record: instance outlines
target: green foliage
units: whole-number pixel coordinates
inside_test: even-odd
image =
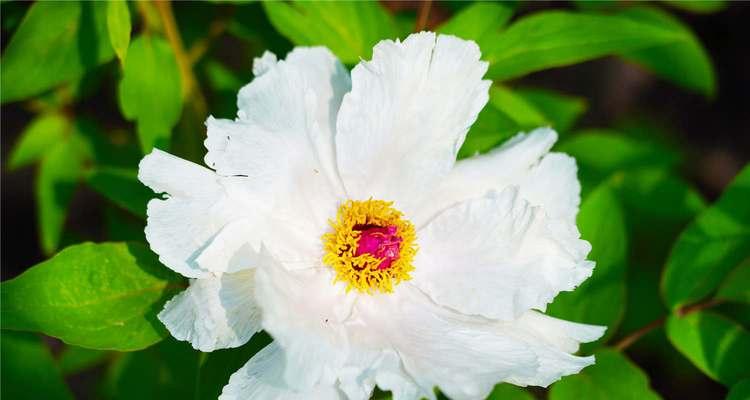
[[[376,2],[345,1],[341,2],[314,2],[296,1],[290,4],[285,2],[264,2],[263,6],[270,21],[277,30],[295,44],[304,46],[323,45],[331,49],[344,63],[353,64],[362,59],[370,59],[373,45],[385,38],[395,39],[402,34],[393,17]]]
[[[50,112],[36,117],[25,129],[11,152],[8,164],[8,169],[16,169],[35,162],[42,158],[49,150],[49,146],[64,140],[67,135],[71,125],[68,119],[60,113],[56,112]]]
[[[85,243],[67,248],[54,257],[31,268],[18,277],[2,283],[1,289],[2,303],[0,307],[3,329],[38,331],[61,339],[67,343],[87,348],[129,351],[145,348],[159,341],[168,334],[156,317],[164,301],[184,287],[183,279],[158,263],[155,255],[144,244],[108,243],[97,244]]]
[[[742,302],[750,304],[750,257],[728,274],[719,288],[716,295],[718,299],[737,302]]]
[[[111,352],[84,348],[82,347],[68,345],[59,356],[58,363],[59,368],[63,375],[69,375],[76,374],[101,364],[107,361],[113,353]]]
[[[0,396],[5,399],[31,400],[36,399],[63,400],[72,400],[73,396],[63,380],[60,372],[55,363],[49,350],[38,335],[20,332],[13,332],[2,330],[0,338],[0,362],[2,366],[3,377],[0,387]]]
[[[47,254],[52,254],[59,247],[68,207],[82,174],[85,157],[79,136],[71,136],[56,144],[44,157],[41,162],[36,182],[36,196],[39,228],[42,250]]]
[[[172,129],[179,119],[182,108],[182,93],[179,69],[172,49],[165,40],[155,36],[140,36],[131,43],[124,66],[123,77],[119,87],[119,102],[123,115],[127,118],[136,122],[138,135],[143,152],[148,153],[155,147],[167,150]]]
[[[608,326],[608,331],[602,341],[616,332],[617,325],[623,314],[625,302],[625,270],[628,242],[622,208],[613,190],[605,183],[592,192],[582,203],[577,222],[582,237],[592,245],[592,251],[587,258],[596,262],[596,266],[591,277],[573,291],[560,293],[548,308],[548,313],[553,316],[573,321]],[[601,305],[607,303],[607,308]]]
[[[690,0],[661,0],[664,2],[676,8],[695,13],[702,14],[707,14],[717,12],[722,10],[727,6],[727,2],[723,0],[702,0],[698,1]]]
[[[725,400],[745,400],[750,399],[750,379],[745,379],[732,386],[731,390]]]
[[[674,245],[666,265],[662,281],[662,290],[665,302],[672,309],[676,309],[686,304],[700,300],[716,289],[728,272],[750,255],[750,186],[750,166],[746,166],[739,174],[717,202],[698,216],[682,234]]]
[[[553,91],[535,88],[533,89],[528,88],[516,90],[517,94],[543,114],[547,123],[559,133],[566,133],[574,126],[576,122],[585,112],[587,108],[587,101],[583,98],[561,94]]]
[[[112,59],[114,55],[111,45],[106,39],[106,4],[94,2],[71,2],[37,2],[32,5],[4,52],[2,58],[2,73],[0,77],[0,99],[2,103],[24,99],[41,93],[63,83],[70,82],[82,76],[87,71]]]
[[[125,61],[130,40],[131,30],[131,20],[127,2],[124,0],[115,0],[107,2],[107,26],[109,35],[109,39],[113,48],[121,62]]]
[[[750,332],[738,324],[710,311],[702,311],[683,316],[676,315],[670,316],[666,324],[666,332],[669,339],[676,348],[698,368],[710,377],[726,385],[731,386],[743,379],[750,378],[750,371],[747,367],[747,357],[750,352]]]
[[[634,364],[624,355],[611,349],[603,349],[595,353],[596,364],[585,368],[581,373],[566,377],[551,387],[549,394],[549,400],[572,400],[576,399],[607,400],[648,400],[661,398],[649,387],[649,380],[645,373]]]
[[[551,11],[532,14],[519,20],[511,25],[492,42],[483,48],[484,58],[491,63],[488,76],[495,80],[505,80],[518,77],[538,70],[572,64],[607,55],[613,55],[669,43],[679,40],[679,35],[671,30],[619,16],[588,14],[557,11]]]
[[[452,18],[437,29],[437,32],[441,33],[454,35],[461,38],[475,40],[482,50],[487,43],[495,39],[500,30],[510,19],[513,13],[512,7],[507,3],[485,2],[476,2],[465,8],[459,12]]]
[[[519,387],[511,385],[512,384],[497,384],[486,400],[534,400],[534,397],[530,393],[523,389]]]
[[[153,198],[153,193],[138,181],[136,170],[113,167],[104,167],[90,170],[85,181],[95,190],[119,206],[131,212],[135,215],[146,218],[146,205],[151,198]]]
[[[714,70],[708,55],[699,41],[688,28],[677,19],[665,12],[654,8],[639,7],[628,9],[620,15],[630,18],[634,21],[652,23],[656,26],[667,28],[678,36],[671,43],[641,49],[623,54],[626,59],[634,61],[646,67],[661,76],[687,89],[691,89],[708,96],[713,96],[715,92],[716,80]]]

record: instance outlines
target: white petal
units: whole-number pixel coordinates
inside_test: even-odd
[[[584,260],[590,249],[589,243],[579,239],[575,226],[549,219],[539,207],[533,207],[519,195],[516,187],[510,187],[499,194],[492,192],[483,198],[466,201],[446,210],[433,219],[426,227],[418,232],[420,250],[416,258],[412,282],[440,304],[467,314],[509,321],[514,320],[531,308],[542,310],[560,291],[571,290],[591,274],[594,263]]]
[[[562,330],[557,333],[536,331],[541,327],[527,321],[500,323],[476,317],[465,316],[435,305],[408,282],[399,286],[394,294],[386,296],[372,296],[360,299],[355,307],[361,315],[368,327],[377,327],[377,333],[384,344],[393,346],[400,355],[406,370],[426,392],[437,386],[451,399],[484,399],[496,384],[503,381],[521,385],[537,385],[546,386],[561,376],[576,372],[594,361],[591,357],[584,358],[572,356],[558,347],[560,343],[589,335],[575,333],[571,336],[569,331]],[[547,340],[546,334],[555,340]]]
[[[343,190],[336,170],[333,152],[333,134],[331,122],[343,95],[349,86],[349,79],[343,66],[324,48],[296,49],[290,54],[287,61],[279,61],[240,90],[238,97],[239,117],[236,121],[207,119],[208,136],[205,142],[208,151],[204,162],[223,176],[243,176],[248,178],[247,192],[263,198],[263,202],[257,205],[258,213],[273,215],[283,223],[306,224],[302,229],[307,229],[310,235],[319,237],[327,227],[327,219],[335,215],[336,199],[343,197]]]
[[[540,205],[550,217],[562,220],[570,224],[575,224],[580,202],[580,193],[581,187],[577,177],[577,167],[575,159],[565,154],[559,153],[550,153],[543,157],[537,166],[532,167],[526,176],[518,176],[511,182],[520,186],[522,196],[534,205]]]
[[[268,345],[254,356],[239,370],[231,376],[229,382],[223,389],[219,399],[224,400],[318,400],[344,399],[340,392],[332,386],[324,387],[320,386],[312,388],[303,392],[294,390],[285,384],[281,376],[284,368],[284,360],[283,353],[275,342]]]
[[[424,32],[411,35],[403,42],[382,41],[374,47],[372,61],[359,63],[352,71],[352,90],[344,97],[338,117],[336,143],[338,166],[349,197],[355,199],[375,198],[395,201],[397,207],[408,215],[415,213],[428,193],[450,170],[468,129],[487,100],[490,81],[483,81],[482,77],[487,69],[487,63],[480,61],[480,50],[474,42],[461,40],[455,37]]]
[[[522,184],[529,172],[550,149],[557,139],[557,133],[548,128],[539,128],[527,134],[523,133],[517,135],[509,140],[500,147],[488,153],[459,161],[447,177],[432,193],[432,201],[425,203],[419,214],[413,218],[418,227],[444,209],[463,201],[484,196],[490,190],[500,191],[507,186],[513,184]]]
[[[263,327],[279,344],[284,350],[286,363],[284,378],[287,384],[302,389],[320,385],[332,385],[336,378],[335,372],[342,366],[348,354],[347,333],[342,323],[350,316],[354,294],[345,292],[345,285],[341,283],[333,284],[333,274],[330,268],[316,265],[309,268],[290,271],[264,252],[267,258],[257,270],[257,299],[263,310]]]
[[[253,73],[256,77],[263,74],[276,65],[277,61],[277,58],[275,54],[269,51],[265,51],[261,57],[254,58],[253,63]]]
[[[219,278],[205,278],[192,280],[188,288],[166,303],[158,317],[176,339],[190,342],[194,348],[206,352],[224,348],[231,348],[243,345],[260,329],[260,310],[254,301],[255,281],[255,270],[248,270],[230,274],[225,274]]]
[[[156,199],[150,201],[147,208],[148,222],[145,231],[146,237],[153,251],[158,254],[161,262],[182,275],[193,278],[206,277],[211,275],[194,261],[204,245],[227,223],[243,213],[242,209],[237,203],[232,201],[220,179],[210,170],[154,148],[139,164],[139,179],[158,193],[167,192],[166,200]]]

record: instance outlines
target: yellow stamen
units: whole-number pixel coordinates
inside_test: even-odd
[[[375,291],[392,292],[395,285],[412,278],[409,274],[414,268],[412,263],[417,250],[415,228],[408,220],[404,219],[401,212],[392,207],[392,202],[371,199],[364,201],[349,200],[339,207],[335,220],[329,220],[332,230],[322,236],[325,254],[322,261],[336,271],[334,282],[341,281],[347,283],[347,291],[353,288],[361,292],[371,294]],[[388,268],[378,268],[382,260],[368,253],[355,256],[362,228],[366,226],[388,227],[394,225],[397,229],[397,234],[402,240],[398,259],[392,262]]]

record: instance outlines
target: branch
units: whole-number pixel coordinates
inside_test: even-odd
[[[423,0],[418,10],[418,14],[416,23],[415,27],[415,31],[418,32],[422,31],[427,28],[432,1],[430,0]]]
[[[663,316],[658,319],[651,322],[628,335],[615,344],[613,347],[619,351],[623,351],[635,342],[650,332],[664,325],[667,317]],[[724,301],[719,299],[712,299],[707,301],[679,308],[675,313],[676,315],[680,317],[712,307],[722,303]]]
[[[168,0],[154,2],[161,19],[165,34],[175,55],[182,78],[183,96],[193,108],[193,110],[199,117],[204,117],[207,111],[205,98],[201,92],[194,74],[193,73],[191,63],[185,50],[183,44],[173,13],[171,4],[172,3]]]

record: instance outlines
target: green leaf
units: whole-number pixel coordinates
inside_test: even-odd
[[[105,388],[105,398],[116,400],[121,399],[125,400],[136,399],[144,400],[171,399],[196,399],[195,393],[200,362],[204,355],[197,351],[192,349],[188,343],[182,342],[170,338],[154,346],[143,351],[125,354],[115,362],[109,372]]]
[[[115,0],[107,2],[107,24],[110,42],[113,48],[121,62],[125,62],[131,34],[131,20],[127,2],[123,0]]]
[[[2,385],[0,385],[0,395],[3,399],[30,400],[34,399],[57,400],[73,400],[73,396],[63,380],[49,350],[37,335],[19,332],[12,332],[3,330],[0,337],[0,362],[2,366]]]
[[[746,400],[750,399],[750,379],[746,379],[737,383],[731,387],[731,389],[726,398],[726,400]]]
[[[661,0],[664,2],[676,8],[699,14],[708,14],[717,12],[723,10],[727,5],[726,1],[722,0]]]
[[[142,217],[146,217],[146,205],[149,200],[153,198],[153,193],[137,180],[137,171],[123,168],[107,167],[92,169],[87,175],[86,181],[88,185],[114,203],[138,216]]]
[[[458,156],[459,159],[470,157],[477,154],[487,152],[515,134],[521,130],[521,129],[513,119],[505,113],[492,106],[485,106],[479,114],[476,121],[471,127],[462,146],[459,151]]]
[[[229,381],[230,376],[238,370],[254,356],[259,351],[271,342],[271,338],[264,331],[257,334],[246,344],[236,349],[226,349],[214,351],[204,355],[204,360],[201,364],[199,373],[198,392],[195,398],[206,399],[216,399],[220,394],[222,389]]]
[[[717,202],[698,216],[682,233],[672,248],[662,279],[662,293],[667,306],[674,310],[684,305],[700,300],[714,291],[731,269],[750,256],[750,175],[750,165],[747,165],[738,175],[725,191]]]
[[[624,313],[625,293],[625,269],[628,246],[628,241],[622,208],[612,189],[605,183],[592,192],[582,203],[577,221],[583,239],[587,240],[593,247],[587,258],[596,262],[593,274],[577,288],[573,291],[560,293],[548,308],[549,315],[572,321],[608,326],[607,334],[600,341],[604,341],[616,332],[616,328]],[[608,304],[607,308],[601,305]]]
[[[133,243],[85,243],[66,248],[54,257],[31,268],[18,277],[2,283],[0,312],[3,329],[38,331],[60,339],[69,344],[94,349],[128,351],[146,348],[167,336],[167,332],[155,316],[165,301],[184,287],[183,279],[159,263],[155,255],[145,245]]]
[[[558,133],[568,132],[587,109],[587,101],[583,98],[566,95],[543,89],[516,89],[515,92],[543,114],[545,118]]]
[[[41,158],[68,135],[71,125],[68,119],[60,113],[56,112],[50,112],[37,117],[28,125],[22,133],[11,152],[8,163],[8,168],[12,170],[34,163]]]
[[[644,215],[677,221],[683,225],[706,208],[705,200],[689,183],[664,168],[646,168],[636,168],[626,171],[615,179],[615,184],[619,190],[620,199],[630,208],[638,213],[639,218],[646,219]]]
[[[84,72],[112,59],[114,55],[112,48],[106,38],[106,4],[94,2],[34,2],[2,55],[2,73],[0,77],[1,94],[0,99],[2,103],[24,99],[38,94],[66,82],[70,82],[82,76]]]
[[[534,71],[573,64],[608,55],[618,54],[681,40],[681,35],[670,30],[659,27],[649,23],[641,23],[626,17],[555,11],[536,13],[518,20],[482,49],[485,59],[491,63],[487,76],[492,79],[503,80],[519,77]]]
[[[77,136],[73,135],[51,148],[41,161],[36,182],[36,192],[37,214],[41,246],[45,254],[52,254],[59,246],[69,204],[81,178],[85,156],[81,143]]]
[[[736,323],[717,314],[706,311],[701,311],[684,316],[672,315],[667,319],[666,332],[669,340],[676,348],[698,368],[711,378],[729,386],[750,377],[750,371],[747,367],[747,357],[750,352],[750,333]]]
[[[127,119],[135,121],[143,153],[149,153],[154,146],[167,150],[171,130],[178,121],[182,110],[182,94],[179,69],[172,49],[164,39],[154,36],[140,36],[131,43],[124,67],[122,80],[119,86],[119,102],[123,114]]]
[[[67,345],[60,355],[58,362],[59,368],[64,375],[69,375],[76,374],[94,367],[105,362],[113,353],[105,351],[82,348],[82,347]]]
[[[345,63],[354,64],[363,59],[370,59],[373,46],[380,40],[398,38],[401,33],[391,15],[377,2],[360,2],[356,1],[338,2],[312,2],[296,1],[291,3],[283,2],[264,2],[263,6],[270,21],[277,30],[295,44],[304,46],[325,45]]]
[[[463,158],[487,151],[519,132],[532,129],[540,126],[549,125],[546,119],[534,105],[506,87],[500,86],[495,86],[490,89],[490,98],[488,103],[480,113],[476,121],[470,129],[463,145],[459,152],[458,157]]]
[[[437,28],[437,32],[447,34],[454,35],[462,39],[473,40],[483,47],[485,42],[489,41],[494,39],[499,31],[510,19],[513,13],[513,9],[510,5],[505,3],[483,2],[476,2],[464,8],[444,24]]]
[[[534,400],[534,396],[532,396],[529,392],[522,388],[508,383],[505,383],[496,385],[486,400]]]
[[[700,42],[687,26],[674,17],[661,10],[645,7],[632,7],[623,12],[622,16],[638,22],[651,24],[674,32],[680,38],[665,45],[659,45],[630,52],[624,53],[623,57],[642,65],[668,80],[687,89],[694,90],[707,96],[713,96],[716,88],[716,79],[714,69],[708,54]]]
[[[727,275],[723,282],[718,289],[716,297],[719,299],[736,302],[741,302],[750,304],[750,258],[748,258]]]
[[[596,363],[586,368],[578,374],[565,377],[550,388],[549,395],[549,400],[571,400],[576,399],[599,400],[648,400],[661,398],[649,387],[649,377],[625,356],[619,352],[609,349],[602,349],[596,353]]]
[[[579,170],[579,178],[583,184],[584,192],[606,179],[616,172],[637,168],[653,167],[668,168],[676,164],[679,159],[678,155],[671,150],[647,141],[634,139],[610,130],[593,129],[580,132],[563,141],[557,146],[557,150],[569,154],[576,159]]]

